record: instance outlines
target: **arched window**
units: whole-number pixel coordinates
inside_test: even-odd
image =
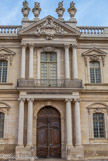
[[[3,83],[7,82],[7,74],[8,62],[6,61],[0,61],[0,82]]]
[[[100,138],[105,137],[105,133],[104,130],[105,132],[104,125],[104,114],[102,113],[94,113],[93,116],[93,122],[94,134],[94,138]]]
[[[100,67],[100,63],[99,62],[91,61],[90,64],[90,77],[91,83],[101,83],[101,76]]]
[[[3,138],[4,134],[4,116],[5,114],[1,112],[0,113],[0,138]]]

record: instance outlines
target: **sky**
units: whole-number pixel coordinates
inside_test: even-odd
[[[108,0],[74,0],[76,8],[77,8],[77,12],[75,16],[75,17],[77,20],[77,26],[108,26]],[[23,16],[21,12],[22,4],[24,0],[0,0],[0,25],[21,25],[21,23]],[[58,18],[56,11],[55,11],[58,6],[58,2],[60,2],[60,0],[27,0],[31,9],[31,10],[29,14],[29,19],[32,20],[33,20],[34,16],[32,12],[32,8],[34,7],[34,2],[39,2],[42,9],[41,13],[40,14],[40,19],[45,17],[46,16],[50,15],[56,18]],[[64,16],[63,16],[65,20],[69,20],[70,18],[69,14],[67,11],[68,7],[69,8],[71,0],[64,0],[64,5],[65,11]]]

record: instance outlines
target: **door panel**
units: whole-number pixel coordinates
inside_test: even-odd
[[[48,125],[47,120],[48,119],[38,119],[37,126],[37,155],[42,158],[47,158],[48,150],[48,140],[47,133],[48,135],[48,130],[47,123]]]
[[[61,128],[60,117],[59,112],[55,109],[51,107],[45,107],[47,108],[43,108],[38,115],[37,124],[37,156],[40,158],[60,158],[61,156]]]

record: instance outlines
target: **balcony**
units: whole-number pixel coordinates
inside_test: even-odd
[[[20,88],[82,88],[82,80],[76,79],[71,80],[57,79],[59,80],[53,79],[48,80],[46,79],[33,79],[29,80],[31,79],[27,80],[23,79],[19,79],[17,83],[17,87]]]

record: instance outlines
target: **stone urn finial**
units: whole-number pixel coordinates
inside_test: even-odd
[[[21,10],[25,19],[28,19],[28,17],[30,9],[28,5],[28,2],[26,0],[23,2],[23,6],[22,10]]]
[[[63,7],[63,1],[58,3],[58,8],[56,9],[57,15],[58,13],[59,20],[65,20],[63,19],[63,15],[65,11],[65,9]]]
[[[70,16],[71,20],[70,18],[71,21],[74,17],[77,11],[77,9],[75,7],[75,3],[72,1],[70,4],[70,8],[68,8],[68,13],[69,11]]]
[[[36,2],[33,4],[35,4],[33,9],[32,10],[33,13],[35,18],[34,20],[37,21],[40,19],[38,18],[40,14],[41,8],[40,7],[40,3]]]

